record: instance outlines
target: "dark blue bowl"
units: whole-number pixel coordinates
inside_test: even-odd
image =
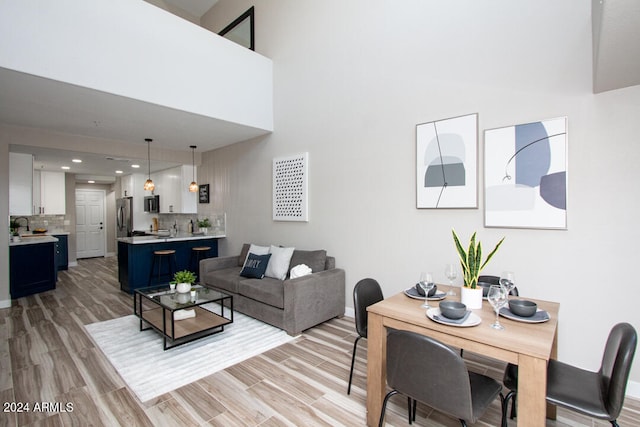
[[[518,299],[509,300],[509,309],[512,313],[522,317],[531,317],[536,313],[537,309],[537,304],[532,301]]]
[[[467,308],[465,304],[455,301],[442,301],[439,305],[440,311],[442,315],[450,319],[459,319],[465,315]]]

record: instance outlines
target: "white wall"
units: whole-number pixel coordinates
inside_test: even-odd
[[[444,283],[444,265],[456,258],[450,228],[467,237],[475,229],[486,246],[506,235],[505,243],[485,272],[515,271],[521,295],[560,302],[559,359],[590,369],[597,369],[608,331],[616,322],[627,321],[640,330],[635,278],[640,232],[635,219],[640,206],[637,160],[640,156],[640,86],[594,95],[591,90],[591,40],[590,3],[567,0],[491,1],[457,0],[453,2],[417,0],[391,1],[221,0],[200,22],[217,32],[254,3],[256,18],[256,50],[274,61],[274,134],[204,154],[197,182],[211,184],[212,204],[198,209],[227,212],[227,237],[221,246],[221,255],[238,253],[243,242],[290,245],[308,249],[325,247],[347,274],[346,296],[350,308],[353,285],[363,277],[375,277],[389,296],[414,284],[421,270],[429,269]],[[567,231],[483,228],[483,130],[567,115],[569,127],[569,191]],[[479,116],[479,210],[419,210],[415,208],[415,124],[477,112]],[[273,157],[309,152],[309,223],[288,223],[271,221],[271,170]],[[640,382],[640,363],[635,363],[631,380]]]

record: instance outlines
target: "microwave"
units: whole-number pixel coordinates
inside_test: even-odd
[[[145,212],[154,213],[159,213],[160,208],[159,201],[159,195],[154,195],[150,196],[145,196],[144,199],[144,210]]]

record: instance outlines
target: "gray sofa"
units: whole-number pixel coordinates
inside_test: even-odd
[[[282,329],[292,336],[298,335],[304,330],[333,318],[343,316],[345,307],[345,273],[343,269],[335,268],[335,257],[327,256],[325,250],[294,250],[288,270],[303,263],[312,269],[312,274],[291,279],[288,273],[285,281],[267,277],[260,279],[241,277],[240,273],[249,249],[250,244],[244,244],[240,255],[203,259],[199,266],[200,282],[233,296],[234,309],[240,312]]]

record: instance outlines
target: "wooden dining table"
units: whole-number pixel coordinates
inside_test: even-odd
[[[545,418],[556,419],[556,407],[546,404],[547,361],[557,357],[557,334],[559,303],[526,298],[536,302],[539,308],[549,312],[550,320],[542,323],[527,323],[510,319],[500,316],[500,323],[504,326],[504,330],[495,330],[490,325],[496,320],[495,312],[487,301],[483,301],[482,309],[472,311],[482,320],[477,326],[465,327],[453,326],[435,322],[427,317],[425,309],[421,307],[423,300],[411,298],[401,292],[368,307],[368,344],[367,367],[367,426],[377,426],[383,401],[386,391],[386,350],[387,328],[411,331],[434,338],[448,345],[509,363],[518,364],[518,394],[517,403],[518,409],[517,426],[545,426]],[[446,300],[459,300],[460,288],[457,289],[458,296],[447,296]],[[438,285],[438,291],[448,291],[448,286]],[[429,301],[431,307],[438,307],[439,301]]]

